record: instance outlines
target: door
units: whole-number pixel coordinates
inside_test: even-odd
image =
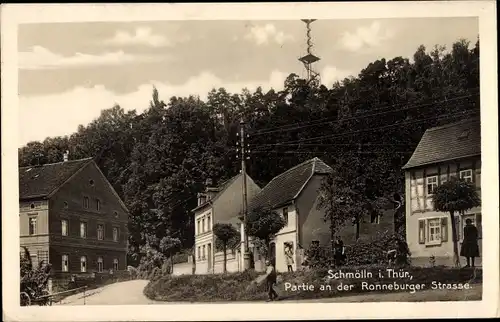
[[[208,273],[212,272],[212,252],[211,245],[210,242],[207,246],[207,261],[208,259],[207,271]]]

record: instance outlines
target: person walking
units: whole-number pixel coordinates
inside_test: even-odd
[[[343,241],[339,238],[335,241],[334,246],[334,262],[336,267],[340,267],[341,266],[345,263],[345,259],[346,259],[344,246]]]
[[[475,267],[475,258],[480,256],[479,252],[478,241],[478,230],[472,223],[472,219],[466,219],[466,226],[464,227],[463,234],[464,238],[463,239],[460,255],[466,258],[467,263],[465,267]]]
[[[293,256],[293,252],[292,248],[290,244],[289,243],[286,247],[285,254],[285,258],[288,272],[293,272],[293,262],[294,264]]]
[[[277,281],[277,277],[275,268],[273,264],[268,260],[266,262],[267,269],[266,267],[266,282],[268,293],[268,300],[266,301],[273,301],[277,299],[278,295],[276,291],[274,290],[273,286],[275,285]]]

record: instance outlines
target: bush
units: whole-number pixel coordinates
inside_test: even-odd
[[[152,300],[169,301],[191,301],[195,302],[218,301],[230,301],[252,299],[255,295],[260,300],[265,293],[259,292],[246,292],[247,288],[251,285],[251,283],[259,274],[254,271],[250,270],[245,272],[237,273],[202,275],[163,276],[151,281],[144,290],[145,296]]]
[[[397,234],[393,234],[389,232],[384,232],[378,234],[369,241],[360,241],[346,247],[346,253],[347,259],[346,266],[373,265],[379,265],[387,263],[387,252],[390,250],[398,250],[398,241],[405,243],[403,238]],[[407,250],[403,252],[400,260],[401,264],[409,265],[409,251]]]
[[[29,300],[26,296],[27,293],[32,304],[44,305],[48,305],[50,301],[48,297],[40,298],[49,294],[48,288],[48,284],[51,268],[50,264],[45,264],[43,261],[39,263],[38,267],[34,268],[32,263],[30,254],[27,248],[24,248],[24,253],[20,258],[20,278],[21,306],[25,306],[29,304]]]

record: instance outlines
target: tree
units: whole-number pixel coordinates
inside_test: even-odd
[[[48,287],[48,283],[51,269],[51,265],[42,261],[39,263],[38,267],[34,268],[29,251],[26,247],[23,247],[24,251],[21,255],[20,260],[20,288],[21,294],[27,294],[32,303],[35,299],[38,305],[47,305],[49,302],[49,297],[39,298],[49,294]],[[24,306],[29,305],[26,297],[21,296],[21,305]]]
[[[223,272],[226,273],[227,269],[227,254],[226,254],[228,246],[235,247],[238,243],[238,236],[239,236],[238,232],[233,225],[226,223],[218,223],[214,225],[213,230],[214,233],[217,238],[216,243],[217,248],[222,249],[224,256]]]
[[[248,235],[262,240],[265,242],[266,247],[269,247],[269,244],[273,236],[281,230],[286,224],[284,218],[274,211],[268,208],[261,207],[250,210],[247,217],[246,231]],[[269,260],[269,253],[267,250],[265,256]]]
[[[456,177],[452,177],[451,179],[438,187],[434,192],[432,196],[432,202],[435,210],[437,211],[449,213],[452,230],[452,237],[455,264],[458,268],[460,265],[458,248],[457,231],[456,223],[454,214],[457,213],[462,214],[468,210],[481,205],[481,200],[474,185]]]

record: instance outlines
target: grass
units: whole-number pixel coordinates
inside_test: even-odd
[[[427,294],[427,292],[437,293],[442,292],[443,300],[447,300],[445,294],[456,294],[455,297],[470,293],[477,297],[478,292],[469,290],[430,290],[431,282],[434,281],[444,283],[470,283],[475,288],[481,285],[482,277],[482,270],[436,267],[431,268],[413,267],[406,269],[412,276],[412,280],[394,279],[386,277],[380,278],[378,274],[379,269],[385,273],[385,267],[358,267],[354,268],[344,268],[345,272],[349,271],[364,270],[372,272],[373,277],[368,279],[355,279],[351,278],[333,279],[326,278],[328,274],[326,270],[303,271],[279,274],[278,283],[276,288],[282,299],[287,300],[297,300],[348,297],[355,295],[380,296],[375,294],[399,293],[395,298],[400,301],[405,298],[418,300],[420,293]],[[253,271],[248,271],[240,273],[205,275],[164,276],[151,281],[144,290],[145,296],[152,300],[175,302],[197,302],[258,301],[267,299],[265,284],[257,285],[251,283],[259,274]],[[364,290],[361,286],[362,281],[373,285],[394,283],[403,284],[426,284],[425,288],[412,294],[407,291],[383,290]],[[314,290],[285,290],[285,282],[294,285],[308,284],[316,286]],[[338,291],[339,283],[352,285],[348,290]],[[321,290],[319,285],[330,285],[331,289]]]

